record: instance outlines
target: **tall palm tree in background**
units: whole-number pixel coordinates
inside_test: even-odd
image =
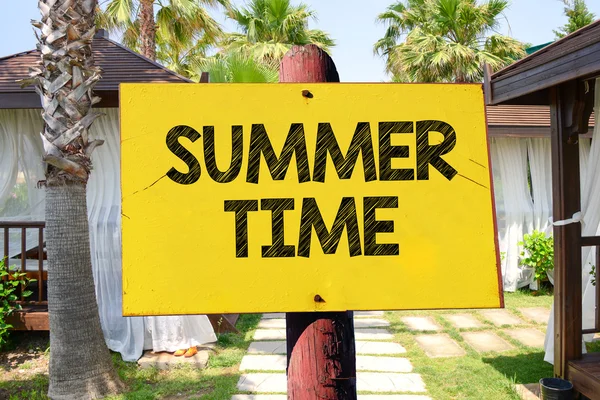
[[[480,82],[483,78],[483,65],[488,63],[494,71],[500,69],[525,55],[524,45],[515,39],[495,33],[495,29],[499,27],[499,19],[508,6],[507,0],[404,0],[393,4],[383,13],[378,16],[378,20],[388,26],[385,35],[374,46],[375,52],[386,59],[386,68],[396,81],[413,82]]]
[[[35,84],[41,99],[44,128],[42,135],[44,146],[44,160],[47,165],[46,178],[46,240],[48,264],[48,302],[50,331],[49,398],[54,399],[95,399],[119,392],[123,386],[116,373],[101,329],[92,274],[86,201],[86,186],[92,167],[90,156],[95,147],[102,144],[101,140],[89,141],[87,132],[89,127],[100,114],[93,112],[91,106],[101,100],[92,94],[93,87],[100,78],[100,70],[94,66],[91,45],[95,31],[94,14],[97,4],[97,0],[40,0],[41,21],[33,23],[40,31],[38,36],[41,62],[31,68],[30,78],[22,84]]]
[[[554,31],[557,40],[578,30],[579,29],[593,22],[595,18],[595,16],[588,8],[585,0],[560,0],[565,4],[564,13],[568,18],[567,24]]]
[[[227,10],[231,9],[229,0],[170,0],[166,1],[146,0],[109,0],[105,8],[98,11],[97,22],[98,26],[122,34],[122,42],[126,46],[153,60],[157,60],[177,72],[184,73],[191,63],[197,58],[204,58],[206,49],[216,44],[223,35],[221,27],[208,13],[204,7],[222,6]],[[158,8],[155,15],[155,4]]]
[[[308,20],[316,20],[316,13],[304,4],[292,5],[289,0],[251,0],[246,7],[238,8],[232,8],[227,15],[237,22],[243,33],[233,33],[227,34],[223,46],[225,52],[242,52],[251,55],[259,60],[264,60],[268,62],[279,61],[293,45],[315,44],[327,51],[334,46],[334,41],[325,31],[314,29],[308,29]]]

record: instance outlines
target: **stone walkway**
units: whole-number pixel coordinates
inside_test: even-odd
[[[415,343],[431,358],[454,357],[466,356],[468,349],[481,353],[510,351],[519,344],[534,348],[543,348],[545,327],[549,314],[549,309],[541,307],[520,308],[516,314],[507,309],[495,310],[467,310],[457,313],[443,313],[439,319],[428,316],[403,316],[399,319],[412,334]],[[401,344],[394,342],[394,336],[387,328],[391,325],[385,318],[383,312],[372,311],[368,312],[355,312],[355,328],[357,372],[357,387],[359,400],[430,400],[425,383],[420,375],[413,372],[413,366],[406,356],[406,350]],[[240,365],[241,376],[237,384],[238,393],[231,400],[284,400],[287,387],[285,372],[286,366],[285,315],[281,313],[263,315],[249,347]],[[459,343],[449,335],[450,331],[458,332],[463,340]]]
[[[393,342],[393,336],[386,328],[391,324],[383,317],[385,313],[378,311],[355,312],[355,326],[357,374],[357,387],[359,400],[431,400],[426,394],[426,387],[420,375],[412,372],[414,367],[404,355],[406,349],[400,344]],[[240,365],[241,376],[237,384],[240,394],[234,395],[231,400],[285,400],[287,388],[285,372],[286,365],[285,314],[264,314],[254,335],[254,339]]]
[[[545,336],[544,331],[549,315],[550,310],[542,307],[520,308],[521,317],[507,309],[469,311],[464,313],[454,314],[441,314],[442,318],[459,332],[464,341],[463,346],[468,346],[479,353],[508,351],[515,348],[510,339],[523,345],[534,348],[543,348]],[[414,338],[416,342],[427,355],[432,358],[447,357],[458,357],[466,354],[465,349],[445,332],[443,327],[431,317],[415,316],[407,316],[400,319],[408,330],[414,332]]]

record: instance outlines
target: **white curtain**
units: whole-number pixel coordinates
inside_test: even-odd
[[[552,215],[552,177],[551,154],[551,142],[549,138],[528,138],[527,143],[533,202],[533,229],[540,231],[545,231],[549,223],[549,219]]]
[[[582,214],[582,236],[594,236],[600,234],[600,174],[587,172],[592,171],[600,171],[600,140],[592,140],[588,157],[587,154],[587,143],[583,143],[584,150],[580,152],[588,163],[584,165],[580,162],[582,172],[585,176],[582,186],[581,208]],[[596,288],[591,282],[590,268],[595,262],[595,252],[592,247],[583,247],[582,254],[582,286],[583,302],[582,306],[583,316],[582,329],[594,328],[595,300],[595,292]],[[550,315],[546,334],[545,351],[545,361],[554,363],[554,316],[553,310]],[[597,117],[600,113],[600,78],[596,82],[594,113]],[[600,123],[596,123],[594,131],[593,138],[600,138]]]
[[[533,226],[533,204],[529,190],[527,173],[527,142],[518,138],[492,138],[491,143],[491,153],[497,216],[499,244],[501,255],[502,278],[505,291],[514,291],[518,288],[532,283],[533,272],[529,269],[521,268],[519,264],[520,251],[518,244],[522,239],[523,234],[531,231]]]
[[[87,193],[91,252],[94,278],[102,327],[107,344],[111,350],[121,353],[124,360],[129,361],[137,360],[141,356],[144,336],[144,322],[142,317],[130,318],[122,316],[121,242],[120,213],[120,143],[118,109],[100,109],[106,115],[96,120],[89,132],[91,138],[105,140],[104,144],[96,149],[92,155],[93,170],[90,176]]]
[[[183,348],[216,340],[212,327],[206,316],[151,317],[147,319],[140,317],[122,317],[121,237],[120,184],[120,140],[118,116],[118,109],[99,109],[106,115],[95,122],[90,131],[90,137],[106,140],[104,144],[96,149],[92,156],[93,170],[88,183],[87,199],[93,272],[100,316],[105,339],[109,348],[121,354],[125,361],[136,361],[143,353],[145,336],[149,335],[150,343],[164,348],[163,344]],[[44,220],[44,204],[45,190],[35,188],[38,181],[44,179],[42,158],[43,150],[40,135],[42,124],[39,110],[0,110],[0,220]],[[11,238],[11,255],[19,254],[20,250],[20,240]],[[36,240],[27,240],[32,247],[38,244]]]
[[[44,189],[37,189],[37,183],[44,179],[44,168],[41,160],[42,144],[40,137],[42,122],[39,110],[0,110],[0,220],[7,221],[40,221],[44,219],[45,196]],[[16,256],[21,253],[21,229],[14,229],[9,231],[9,258]],[[26,244],[28,249],[38,245],[37,230],[27,230]],[[2,244],[4,232],[0,229],[0,242]]]

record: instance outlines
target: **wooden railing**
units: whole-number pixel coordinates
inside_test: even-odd
[[[28,278],[37,280],[34,284],[37,286],[37,299],[31,300],[23,297],[21,289],[20,294],[20,303],[27,304],[39,304],[37,305],[47,304],[47,300],[44,300],[44,285],[47,279],[47,271],[44,271],[44,235],[45,221],[9,221],[0,221],[0,228],[3,232],[4,243],[3,244],[3,259],[10,265],[13,260],[20,265],[20,271],[26,274]],[[10,234],[10,230],[21,230],[21,246],[20,259],[8,259],[9,254]],[[37,230],[37,251],[33,252],[27,250],[27,230]],[[37,262],[37,269],[27,268],[28,260],[31,264]]]

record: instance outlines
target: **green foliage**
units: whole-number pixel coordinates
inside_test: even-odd
[[[221,6],[227,10],[230,8],[229,0],[170,0],[166,1],[155,1],[156,19],[156,52],[157,60],[168,68],[180,74],[187,76],[191,64],[205,58],[207,51],[214,47],[223,37],[223,32],[220,25],[207,13],[206,6],[212,7]],[[122,41],[125,46],[136,51],[140,51],[140,27],[138,15],[141,0],[110,0],[97,12],[96,19],[97,28],[103,28],[122,36]]]
[[[224,55],[220,54],[203,60],[194,65],[189,73],[193,80],[198,81],[202,72],[209,72],[210,83],[272,83],[278,81],[279,73],[278,65],[274,63],[261,62],[251,56],[239,53],[233,53]]]
[[[562,38],[593,22],[595,18],[595,16],[587,7],[585,0],[560,0],[565,4],[564,13],[568,17],[568,21],[565,25],[554,31],[557,39]]]
[[[386,68],[393,76],[393,81],[408,82],[480,82],[483,78],[483,67],[486,63],[495,71],[525,56],[524,45],[515,39],[495,33],[503,13],[509,5],[506,0],[402,0],[393,4],[383,13],[378,16],[378,21],[386,25],[387,29],[384,35],[374,46],[374,52],[386,58]]]
[[[15,186],[8,197],[4,204],[0,206],[0,215],[5,217],[10,216],[16,216],[21,215],[27,209],[29,205],[28,200],[28,188],[27,183],[23,182],[15,185]]]
[[[590,281],[593,286],[596,286],[596,281],[597,277],[596,273],[596,269],[595,265],[591,265],[591,267],[590,272],[589,272],[591,276]]]
[[[228,14],[229,18],[236,21],[243,33],[228,33],[223,44],[226,52],[241,52],[251,55],[260,61],[279,61],[293,45],[315,44],[327,51],[334,46],[334,42],[327,32],[315,29],[308,29],[308,20],[316,20],[316,13],[304,4],[292,5],[290,0],[250,0],[246,7],[239,8],[233,7]]]
[[[548,236],[542,232],[535,230],[530,234],[525,234],[522,242],[518,242],[520,246],[523,246],[523,250],[521,253],[521,263],[526,266],[534,268],[536,280],[541,281],[547,280],[547,271],[554,269],[554,257],[553,236]]]
[[[14,267],[9,267],[3,258],[0,262],[0,348],[3,348],[8,343],[9,331],[12,327],[7,321],[7,318],[17,310],[21,309],[20,305],[15,302],[18,300],[19,286],[23,289],[22,295],[25,297],[31,296],[32,292],[24,289],[29,283],[35,281],[27,278],[25,273],[21,273]]]

